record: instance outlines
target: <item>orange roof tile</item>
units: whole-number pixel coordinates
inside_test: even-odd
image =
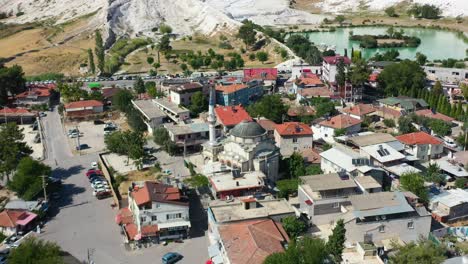
[[[141,229],[141,233],[142,237],[148,236],[152,236],[156,235],[159,230],[158,225],[156,224],[154,225],[150,225],[142,226]]]
[[[443,114],[438,112],[434,112],[430,109],[423,109],[415,112],[417,116],[422,116],[434,119],[438,119],[449,123],[455,120],[455,119]]]
[[[215,109],[215,113],[219,122],[223,125],[226,126],[232,126],[236,125],[245,120],[249,121],[253,121],[253,120],[247,112],[241,105],[236,105],[238,106],[217,106]]]
[[[85,100],[81,101],[78,101],[69,103],[65,105],[65,109],[76,108],[92,107],[96,107],[103,106],[103,103],[99,101],[95,100]]]
[[[350,116],[342,114],[330,118],[332,119],[328,120],[325,120],[319,123],[319,125],[330,127],[336,129],[341,129],[346,128],[362,123],[362,121],[358,119],[350,117]]]
[[[26,213],[26,211],[16,210],[10,210],[6,209],[0,213],[0,227],[12,227],[12,228],[16,227],[16,222],[20,219],[22,215]]]
[[[316,88],[312,88],[298,89],[298,92],[301,96],[306,97],[331,97],[333,93],[326,88],[324,87],[318,87]]]
[[[357,116],[363,116],[367,114],[375,112],[375,110],[376,110],[374,106],[370,104],[357,104],[357,105],[344,108],[342,111],[342,112],[350,114]]]
[[[287,115],[292,117],[299,116],[310,116],[315,114],[316,112],[314,107],[312,106],[290,106],[288,110]]]
[[[132,223],[128,224],[127,223],[124,227],[127,233],[129,240],[134,240],[138,233],[138,230],[136,225]]]
[[[130,193],[137,204],[140,205],[148,203],[152,201],[166,203],[175,203],[183,205],[187,205],[186,202],[181,201],[181,196],[180,191],[178,188],[156,182],[145,181],[143,188],[134,188],[136,189]]]
[[[274,122],[268,119],[264,118],[260,118],[256,120],[259,125],[267,131],[273,131],[276,127],[277,124]]]
[[[322,81],[320,79],[317,75],[309,73],[305,73],[299,77],[296,81],[296,84],[300,86],[303,85],[312,85],[319,86],[323,85]]]
[[[48,97],[52,94],[50,94],[50,89],[48,88],[44,88],[34,87],[36,88],[31,88],[31,89],[24,92],[16,95],[16,98],[25,98],[29,96]]]
[[[229,94],[243,89],[248,88],[248,86],[244,84],[232,84],[230,85],[217,85],[216,87],[216,91],[220,91],[226,94]]]
[[[275,129],[279,135],[284,136],[293,136],[297,135],[306,136],[311,136],[313,133],[312,129],[307,125],[303,123],[297,122],[285,122],[285,123],[277,125]]]
[[[244,221],[223,225],[219,227],[219,232],[231,264],[261,264],[268,255],[279,252],[283,252],[284,250],[282,243],[287,242],[289,238],[284,231],[280,223],[276,223],[270,219],[264,219],[260,220]]]
[[[430,144],[435,145],[442,144],[442,141],[433,136],[432,136],[427,133],[421,131],[421,132],[408,133],[408,134],[401,135],[396,137],[399,141],[407,145],[411,145]]]

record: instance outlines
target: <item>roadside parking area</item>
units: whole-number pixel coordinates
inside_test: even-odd
[[[71,148],[73,153],[78,153],[77,148],[78,144],[82,145],[81,154],[95,153],[101,151],[105,149],[104,136],[104,124],[96,124],[92,121],[84,121],[82,122],[69,122],[65,123],[65,132],[69,142]],[[76,135],[72,136],[68,135],[70,130],[79,130],[79,139]],[[88,146],[83,148],[83,145],[87,145]]]
[[[34,130],[33,129],[32,125],[19,125],[20,129],[23,129],[24,141],[29,146],[32,148],[33,152],[31,156],[35,159],[38,160],[42,160],[44,157],[44,147],[43,143],[40,139],[40,134],[38,129]]]

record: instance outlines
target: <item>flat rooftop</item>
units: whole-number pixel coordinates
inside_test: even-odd
[[[147,117],[149,119],[159,118],[166,117],[166,113],[165,115],[151,100],[135,100],[131,102],[139,109],[141,113]]]
[[[468,193],[466,190],[458,189],[452,189],[439,193],[441,194],[433,196],[429,199],[431,203],[438,202],[447,206],[450,207],[465,203],[468,203]]]
[[[393,148],[389,145],[385,143],[379,143],[381,144],[370,145],[363,147],[361,147],[361,150],[365,152],[371,156],[373,158],[382,163],[394,161],[401,160],[405,158],[405,155],[404,155]]]
[[[166,123],[168,124],[164,124],[164,127],[175,135],[184,135],[196,133],[207,132],[209,131],[209,127],[207,123],[196,123],[184,124],[180,124]]]
[[[251,205],[249,209],[245,209],[244,203],[240,200],[237,199],[233,201],[216,200],[211,203],[209,209],[212,213],[214,217],[217,222],[230,222],[235,221],[252,219],[261,218],[278,215],[289,214],[295,214],[294,208],[284,199],[262,200],[256,200],[257,205],[254,209]]]
[[[390,134],[384,133],[372,133],[374,134],[358,135],[360,136],[350,137],[349,139],[352,143],[359,147],[363,147],[366,146],[395,141],[398,141],[395,137]]]
[[[356,169],[356,165],[352,164],[352,160],[355,159],[364,158],[364,156],[357,152],[349,148],[341,146],[336,146],[334,147],[321,153],[320,154],[321,157],[334,163],[345,169],[348,173]]]
[[[374,193],[359,195],[354,195],[349,198],[353,207],[353,212],[354,216],[359,218],[373,216],[394,214],[408,212],[414,212],[415,210],[407,201],[403,193],[399,192],[377,192],[379,193]]]
[[[361,186],[365,189],[369,189],[378,188],[382,187],[380,183],[375,180],[372,176],[357,176],[359,177],[355,177],[355,181]]]
[[[224,172],[220,172],[210,175],[208,174],[207,176],[213,188],[218,192],[240,189],[256,188],[264,186],[264,180],[266,177],[264,173],[260,171],[253,171],[243,174],[239,177],[234,178],[232,171],[226,171]]]
[[[421,172],[420,170],[406,163],[403,163],[392,166],[388,166],[384,169],[398,176],[400,176],[406,173],[412,173],[412,172],[416,173]]]
[[[155,104],[159,105],[164,108],[176,114],[186,113],[190,111],[189,110],[178,105],[174,103],[170,102],[165,98],[157,98],[152,100]]]
[[[320,191],[333,190],[347,188],[351,188],[358,187],[354,181],[351,177],[347,176],[345,178],[341,178],[338,173],[331,173],[329,174],[325,174],[309,176],[304,176],[300,177],[301,182],[302,180],[303,185],[307,185],[313,191]]]

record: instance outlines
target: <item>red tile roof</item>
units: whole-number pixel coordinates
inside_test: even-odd
[[[124,226],[125,230],[127,233],[129,240],[135,240],[136,236],[138,235],[138,231],[137,226],[133,223],[129,223],[131,224],[127,224]]]
[[[277,125],[275,130],[279,135],[284,136],[294,136],[298,135],[305,136],[312,136],[313,133],[311,128],[307,125],[303,123],[297,122],[285,122],[285,123]]]
[[[341,56],[338,54],[334,55],[336,56],[329,56],[323,57],[323,60],[329,64],[335,65],[336,64],[337,64],[339,59],[342,59],[345,65],[346,64],[351,64],[351,60],[347,57],[345,56]]]
[[[284,251],[283,244],[281,244],[290,240],[280,223],[277,223],[270,219],[264,219],[260,220],[255,220],[238,222],[219,226],[219,232],[231,264],[261,264],[268,255],[275,253]]]
[[[322,86],[323,84],[319,77],[317,75],[310,73],[303,73],[296,81],[295,83],[300,86],[304,85],[305,86],[312,86],[310,85],[318,86]]]
[[[143,188],[135,188],[135,190],[131,192],[131,195],[137,204],[140,205],[148,203],[152,201],[164,203],[175,203],[183,205],[189,205],[185,202],[181,201],[181,196],[180,191],[178,188],[163,184],[155,182],[145,181]]]
[[[120,210],[117,216],[116,217],[116,223],[119,224],[128,224],[133,223],[133,214],[128,207],[127,207],[120,209]]]
[[[435,113],[430,109],[423,109],[415,112],[417,116],[422,116],[435,119],[438,119],[449,123],[455,120],[455,119],[438,112],[435,112]]]
[[[312,88],[298,89],[298,92],[301,96],[306,97],[331,97],[333,93],[326,88],[324,87],[315,87],[317,88]]]
[[[399,141],[407,145],[411,145],[430,144],[435,145],[442,144],[442,141],[433,136],[421,131],[422,132],[417,132],[401,135],[396,137]]]
[[[321,157],[318,151],[312,148],[306,148],[298,150],[303,157],[306,162],[314,164],[320,164],[321,162]]]
[[[374,106],[370,104],[358,104],[358,105],[347,107],[342,110],[342,112],[350,114],[357,116],[362,116],[375,112],[376,110]]]
[[[244,80],[246,81],[258,79],[265,80],[276,80],[278,75],[278,71],[277,68],[254,68],[250,69],[244,69]]]
[[[244,84],[232,84],[228,85],[217,85],[215,89],[218,91],[222,92],[226,94],[229,94],[237,91],[240,90],[248,88],[248,86]]]
[[[107,99],[112,97],[118,92],[122,89],[118,88],[112,87],[110,88],[105,88],[101,90],[103,97]]]
[[[37,87],[35,88],[31,88],[31,89],[17,95],[16,94],[16,98],[20,98],[19,99],[28,97],[29,96],[45,97],[49,97],[51,95],[50,93],[50,89],[48,88],[41,88]]]
[[[245,120],[249,121],[253,121],[253,120],[247,112],[241,105],[236,105],[238,106],[217,106],[215,109],[215,113],[217,117],[217,120],[224,126],[233,126],[238,124]]]
[[[325,120],[319,123],[319,125],[329,127],[336,129],[341,129],[346,128],[362,123],[362,121],[358,119],[350,117],[350,116],[342,114],[330,118],[332,119],[328,120]]]
[[[4,116],[5,115],[34,115],[34,114],[30,112],[26,109],[20,108],[7,108],[7,107],[0,110],[0,115]]]
[[[276,127],[277,124],[274,122],[268,119],[264,118],[260,118],[256,120],[259,125],[267,131],[273,131]]]
[[[84,100],[82,101],[78,101],[69,103],[65,105],[65,109],[81,108],[92,107],[96,107],[103,106],[103,103],[99,101],[95,100]]]
[[[141,233],[142,237],[151,236],[155,236],[159,230],[158,225],[156,224],[154,225],[150,225],[142,226],[141,229]]]
[[[26,211],[18,210],[10,210],[6,209],[0,213],[0,227],[9,227],[13,228],[17,226],[16,222],[22,218],[27,212]]]

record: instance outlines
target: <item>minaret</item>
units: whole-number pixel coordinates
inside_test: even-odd
[[[214,86],[210,86],[209,99],[209,107],[208,120],[207,118],[209,125],[209,140],[208,145],[213,146],[217,144],[216,139],[216,132],[215,128],[216,122],[216,118],[214,110],[215,104],[215,91]]]

